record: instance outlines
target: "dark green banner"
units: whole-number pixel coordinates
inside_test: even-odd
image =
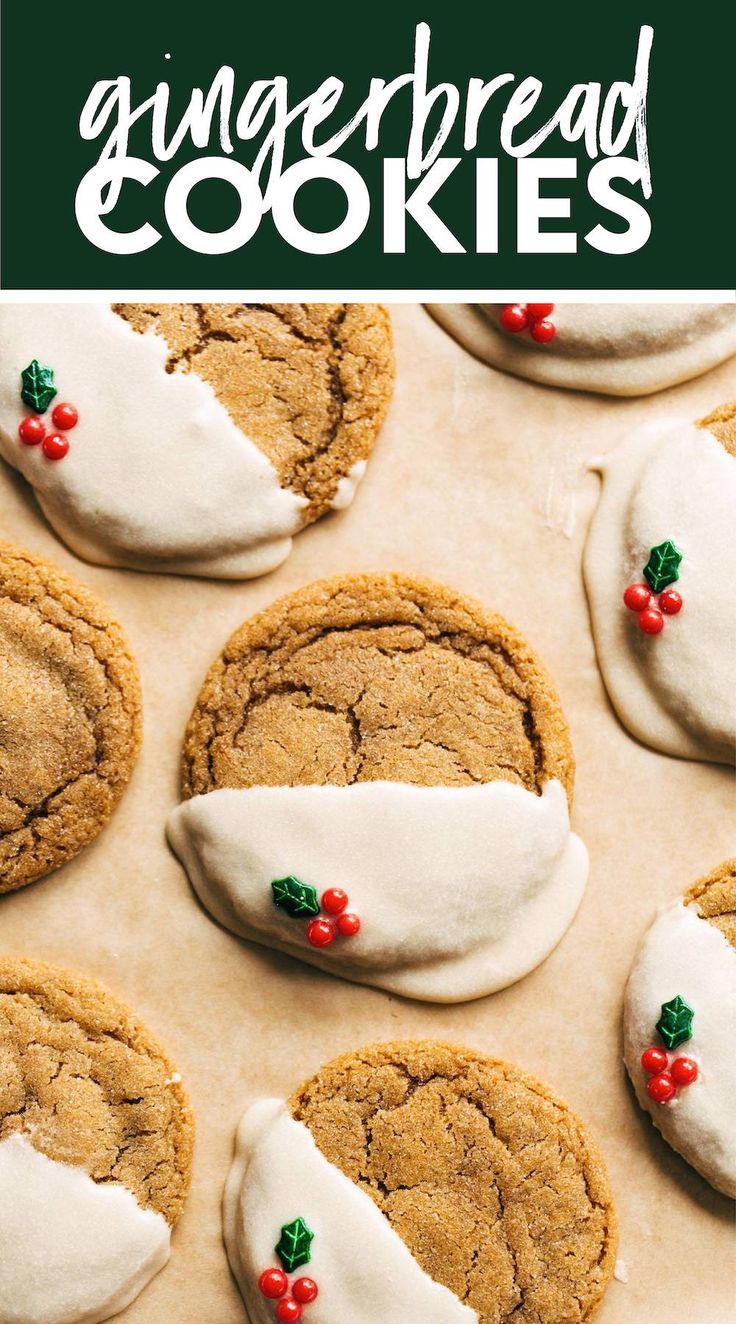
[[[733,15],[724,6],[547,4],[396,3],[374,0],[370,5],[209,3],[195,7],[133,0],[119,6],[4,0],[2,53],[2,285],[4,289],[323,291],[597,289],[721,289],[734,285],[733,214],[726,202],[733,165]]]

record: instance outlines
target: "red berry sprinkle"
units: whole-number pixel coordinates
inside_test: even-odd
[[[65,436],[57,433],[50,433],[43,438],[42,447],[44,455],[50,460],[59,460],[65,457],[69,450],[69,442]]]
[[[511,304],[504,307],[500,316],[500,322],[502,327],[507,331],[514,333],[518,333],[524,331],[529,323],[529,315],[526,309],[520,304]]]
[[[309,942],[313,947],[322,948],[330,945],[334,940],[336,936],[336,930],[334,925],[331,921],[319,918],[314,918],[309,924],[306,931],[306,935]]]
[[[676,1088],[675,1083],[671,1075],[666,1071],[662,1071],[655,1075],[651,1076],[647,1083],[647,1090],[651,1098],[658,1103],[664,1103],[672,1099],[676,1092]]]
[[[339,888],[330,888],[323,893],[321,900],[322,909],[327,913],[331,915],[337,915],[344,911],[348,903],[348,894],[343,890]]]
[[[52,414],[52,419],[54,426],[62,430],[69,430],[75,427],[78,421],[78,412],[76,408],[73,404],[66,402],[61,402],[54,407]]]
[[[291,1297],[286,1297],[279,1301],[275,1312],[277,1320],[282,1324],[293,1324],[301,1319],[302,1313],[302,1307],[297,1300]]]
[[[630,611],[640,612],[649,606],[651,599],[651,594],[648,585],[644,583],[633,583],[626,588],[623,595],[623,602]]]
[[[259,1276],[258,1285],[260,1292],[269,1299],[277,1299],[283,1296],[287,1290],[288,1282],[286,1274],[280,1268],[271,1268],[266,1270]]]
[[[681,595],[675,590],[668,589],[661,593],[658,600],[658,604],[661,611],[668,615],[676,615],[681,610],[683,603]]]
[[[688,1086],[698,1078],[698,1066],[694,1059],[684,1056],[675,1058],[670,1067],[670,1075],[677,1085],[682,1086]]]
[[[553,339],[556,334],[556,327],[554,323],[544,318],[538,318],[531,321],[530,329],[530,335],[533,340],[542,344],[547,343]]]
[[[46,429],[42,419],[35,415],[30,415],[22,420],[18,429],[18,433],[21,440],[24,444],[31,446],[41,443],[46,433]]]
[[[311,1277],[302,1277],[295,1280],[292,1286],[292,1293],[297,1302],[304,1304],[308,1304],[315,1300],[318,1294],[318,1288],[316,1283]]]
[[[656,608],[645,608],[639,615],[638,620],[639,628],[645,633],[649,635],[655,635],[661,632],[664,626],[664,618],[661,612]]]
[[[528,303],[526,306],[527,311],[533,318],[542,319],[549,317],[553,311],[555,305],[552,303]]]
[[[338,930],[341,935],[345,937],[350,937],[354,936],[359,932],[361,925],[360,917],[356,914],[351,912],[347,912],[340,915],[336,921]]]
[[[645,1071],[650,1074],[657,1074],[663,1071],[667,1066],[668,1060],[667,1053],[662,1049],[654,1046],[645,1050],[641,1057],[641,1064]]]

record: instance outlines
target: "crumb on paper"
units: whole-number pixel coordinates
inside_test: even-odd
[[[615,1262],[614,1271],[614,1277],[619,1283],[627,1284],[629,1280],[628,1266],[624,1260],[618,1257]]]
[[[182,1082],[182,1075],[178,1072],[173,1072],[170,1078],[166,1078],[165,1085],[168,1086],[178,1084]]]

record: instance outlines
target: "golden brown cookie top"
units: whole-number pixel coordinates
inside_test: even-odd
[[[132,770],[141,739],[140,689],[137,669],[120,626],[96,597],[71,577],[31,553],[0,543],[0,892],[12,890],[41,877],[74,855],[98,833],[113,811]]]
[[[709,874],[699,880],[689,889],[684,898],[685,904],[694,907],[699,915],[719,929],[731,945],[736,949],[736,859],[730,859],[721,864]]]
[[[575,1324],[590,1319],[612,1274],[616,1247],[616,1223],[605,1165],[578,1118],[546,1087],[512,1065],[446,1044],[431,1041],[387,1043],[344,1055],[323,1068],[288,1100],[292,1116],[307,1126],[323,1155],[370,1195],[424,1270],[477,1312],[480,1324]]]
[[[177,1222],[189,1187],[194,1123],[182,1085],[172,1081],[173,1068],[162,1048],[126,1006],[96,984],[76,974],[51,966],[14,957],[0,957],[0,1141],[20,1132],[31,1145],[51,1159],[83,1168],[97,1183],[121,1183],[133,1193],[142,1207],[161,1213],[172,1226]]]
[[[567,726],[549,675],[520,635],[505,620],[447,587],[397,574],[365,575],[319,581],[279,601],[236,631],[209,672],[186,730],[183,761],[183,790],[186,797],[219,788],[258,785],[346,784],[379,779],[426,785],[462,785],[503,779],[540,793],[545,781],[558,777],[571,797],[575,766]]]
[[[697,422],[697,426],[709,430],[721,443],[729,454],[736,456],[736,401],[723,404]]]
[[[167,369],[193,371],[209,383],[237,426],[266,454],[276,468],[281,485],[308,498],[305,524],[328,511],[341,477],[370,455],[392,393],[394,368],[390,319],[386,308],[373,304],[116,304],[113,308],[140,333],[153,328],[165,339],[171,351]]]

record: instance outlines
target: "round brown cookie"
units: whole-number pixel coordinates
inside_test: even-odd
[[[730,859],[720,865],[709,874],[696,882],[684,896],[685,905],[694,907],[701,918],[705,919],[719,929],[731,945],[736,949],[736,859]]]
[[[115,304],[114,309],[140,333],[154,327],[171,348],[167,369],[193,371],[209,383],[233,420],[271,460],[283,486],[308,499],[303,523],[312,522],[331,507],[340,479],[348,476],[352,467],[369,457],[392,394],[394,368],[390,317],[385,307],[367,304]]]
[[[83,1168],[94,1181],[120,1183],[130,1190],[143,1208],[161,1213],[172,1227],[180,1216],[189,1185],[193,1142],[193,1120],[184,1091],[163,1049],[129,1009],[98,985],[72,972],[11,956],[0,958],[0,1141],[18,1132],[48,1158]]]
[[[317,582],[283,599],[239,628],[210,670],[187,727],[183,759],[183,790],[186,797],[220,788],[258,785],[345,784],[380,779],[426,785],[461,785],[503,779],[538,792],[547,780],[558,777],[571,797],[575,766],[567,726],[548,674],[521,636],[503,619],[448,588],[423,580],[389,574],[352,576]]]
[[[733,1053],[733,1025],[736,1014],[736,859],[729,859],[693,884],[677,901],[660,909],[639,944],[625,990],[623,1025],[624,1059],[637,1099],[669,1145],[715,1188],[730,1198],[736,1198],[736,1114],[732,1105],[736,1089],[736,1060]]]
[[[736,456],[736,401],[725,403],[697,422],[697,426],[709,430],[721,443],[730,454]]]
[[[140,690],[137,669],[120,626],[96,597],[70,576],[30,553],[0,543],[0,893],[29,884],[72,857],[100,832],[120,797],[132,770],[141,740]]]
[[[736,354],[736,311],[731,304],[553,304],[546,318],[551,337],[539,342],[533,332],[533,325],[527,324],[520,334],[504,329],[504,304],[458,304],[446,303],[426,305],[433,318],[466,350],[496,368],[546,385],[618,396],[648,395],[700,375]]]
[[[591,1317],[612,1274],[616,1247],[616,1223],[605,1165],[578,1118],[545,1086],[512,1065],[453,1046],[432,1042],[390,1042],[340,1057],[323,1068],[288,1100],[292,1116],[307,1126],[323,1155],[370,1195],[423,1269],[476,1311],[480,1324],[577,1324]]]

